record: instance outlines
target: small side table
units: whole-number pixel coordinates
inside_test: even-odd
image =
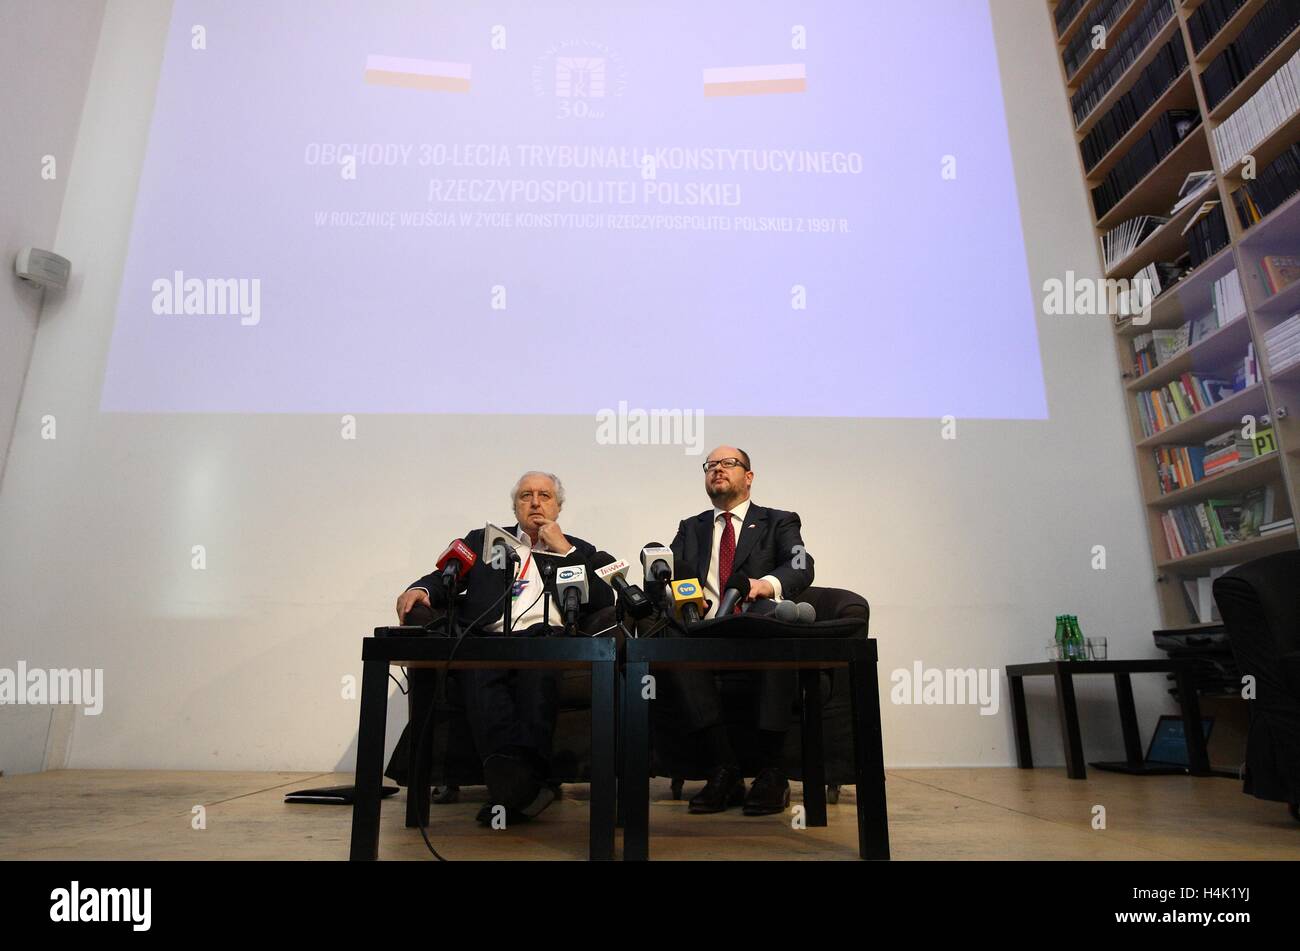
[[[1190,773],[1196,776],[1212,776],[1202,729],[1194,662],[1184,660],[1051,661],[1007,666],[1006,671],[1010,687],[1018,766],[1023,769],[1033,768],[1032,755],[1023,682],[1025,676],[1052,676],[1055,682],[1058,711],[1069,779],[1087,779],[1073,678],[1079,675],[1111,674],[1115,682],[1127,763],[1135,767],[1143,763],[1143,753],[1130,675],[1136,673],[1175,673],[1189,755]]]

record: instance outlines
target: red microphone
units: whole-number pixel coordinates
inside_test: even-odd
[[[443,582],[449,592],[455,592],[459,577],[468,572],[474,565],[477,559],[475,553],[466,545],[462,539],[456,539],[447,548],[438,559],[436,567],[442,574]]]

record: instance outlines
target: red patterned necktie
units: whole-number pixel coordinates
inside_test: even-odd
[[[732,573],[736,544],[736,538],[732,523],[732,513],[723,513],[724,526],[719,545],[719,595],[721,593]]]

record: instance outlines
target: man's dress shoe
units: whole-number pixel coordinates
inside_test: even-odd
[[[788,807],[790,800],[790,786],[787,778],[781,770],[774,768],[765,768],[758,773],[744,801],[743,813],[750,816],[767,815],[781,813]]]
[[[704,788],[691,799],[689,805],[689,812],[698,814],[717,813],[743,802],[745,794],[743,776],[738,767],[718,767],[708,780]]]

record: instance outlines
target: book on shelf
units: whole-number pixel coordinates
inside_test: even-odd
[[[1217,35],[1231,18],[1244,4],[1246,0],[1205,0],[1202,4],[1190,13],[1187,18],[1187,27],[1194,49],[1198,54]]]
[[[1232,387],[1234,392],[1238,392],[1259,383],[1261,379],[1253,342],[1247,345],[1246,355],[1241,364],[1235,369],[1232,380]]]
[[[1152,125],[1116,163],[1103,180],[1091,190],[1096,218],[1101,219],[1194,130],[1201,124],[1201,115],[1195,110],[1176,109],[1167,111],[1159,116]]]
[[[1108,51],[1084,79],[1071,98],[1071,106],[1077,127],[1082,124],[1111,90],[1125,72],[1138,58],[1175,14],[1174,0],[1132,0],[1142,6],[1133,20],[1118,36],[1107,36]]]
[[[1201,80],[1208,107],[1212,110],[1229,95],[1300,23],[1300,0],[1268,0],[1221,53],[1208,63],[1201,74]]]
[[[1142,215],[1122,222],[1111,229],[1100,238],[1105,268],[1109,272],[1126,258],[1159,228],[1168,222],[1168,218],[1150,215]]]
[[[1300,189],[1300,142],[1291,146],[1266,167],[1259,169],[1256,180],[1245,182],[1242,187],[1233,192],[1233,198],[1241,224],[1244,228],[1249,228],[1282,205]]]
[[[1300,278],[1300,257],[1281,255],[1266,255],[1261,258],[1258,267],[1260,278],[1271,294],[1277,294]]]
[[[1203,204],[1184,231],[1191,267],[1194,269],[1204,263],[1228,245],[1230,238],[1221,202],[1211,201]]]
[[[1213,136],[1221,167],[1227,172],[1300,111],[1300,51],[1296,52],[1253,96],[1214,129]]]
[[[1180,188],[1178,200],[1170,211],[1170,215],[1174,216],[1184,207],[1188,205],[1198,198],[1206,191],[1215,185],[1216,180],[1213,171],[1196,171],[1189,174]]]
[[[1239,274],[1235,268],[1213,283],[1212,299],[1218,327],[1223,327],[1246,314],[1245,296],[1241,285]]]
[[[1265,523],[1260,526],[1260,532],[1261,538],[1284,533],[1294,531],[1295,527],[1295,522],[1293,517],[1289,517],[1282,519],[1278,519]]]
[[[1241,496],[1212,499],[1188,505],[1172,507],[1161,514],[1160,519],[1170,558],[1177,559],[1230,546],[1261,535],[1261,526],[1274,521],[1276,491],[1272,485],[1250,490]]]
[[[1086,171],[1090,172],[1138,122],[1175,81],[1186,72],[1188,65],[1186,49],[1181,37],[1176,35],[1162,47],[1148,66],[1144,68],[1132,85],[1094,124],[1080,144],[1080,149]]]
[[[1275,327],[1263,332],[1263,343],[1271,373],[1276,373],[1294,364],[1300,357],[1300,313],[1292,315]]]
[[[1192,417],[1231,396],[1235,391],[1232,381],[1185,372],[1178,379],[1158,388],[1140,391],[1135,394],[1140,422],[1145,437],[1150,437]]]
[[[1075,19],[1089,0],[1062,0],[1057,5],[1054,11],[1054,20],[1058,38],[1063,34],[1065,30]]]
[[[1247,436],[1237,429],[1227,431],[1209,439],[1202,445],[1176,445],[1155,447],[1152,452],[1156,465],[1157,482],[1162,495],[1190,487],[1208,478],[1219,475],[1235,467],[1271,454],[1277,449],[1269,417],[1263,416],[1254,437]]]
[[[1156,462],[1156,470],[1160,493],[1163,495],[1192,486],[1204,478],[1203,461],[1205,453],[1204,447],[1192,446],[1157,447],[1153,452]]]
[[[1090,12],[1083,27],[1073,37],[1062,53],[1062,60],[1066,68],[1066,73],[1069,78],[1073,78],[1083,64],[1095,50],[1094,37],[1099,26],[1103,35],[1107,34],[1116,21],[1134,0],[1104,0]]]

